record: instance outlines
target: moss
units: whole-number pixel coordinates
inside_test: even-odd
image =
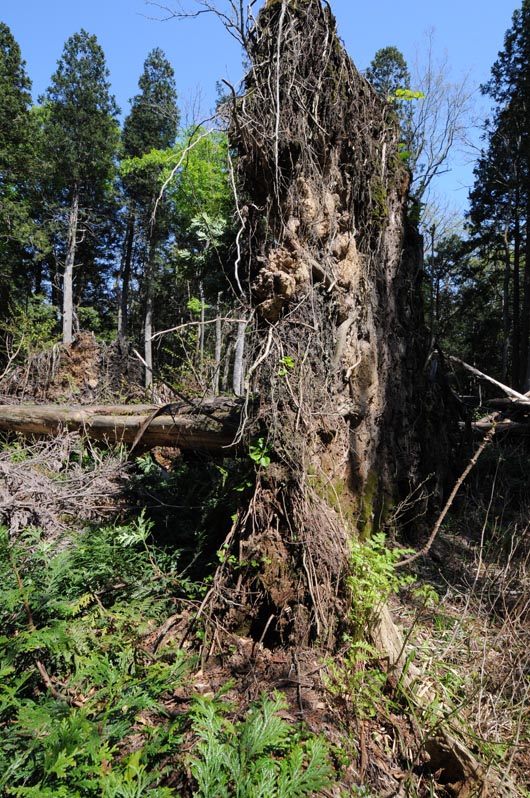
[[[374,530],[374,522],[377,515],[377,504],[379,497],[379,478],[375,471],[371,470],[368,475],[363,493],[360,499],[360,509],[358,521],[358,525],[361,537],[364,541],[370,538]]]
[[[371,187],[371,194],[373,209],[373,218],[378,222],[380,222],[387,218],[388,214],[387,193],[386,187],[380,182],[373,180]]]
[[[318,476],[314,474],[308,474],[311,478],[311,484],[317,495],[329,505],[342,518],[353,527],[356,526],[357,518],[355,500],[346,479],[340,478],[333,480]]]

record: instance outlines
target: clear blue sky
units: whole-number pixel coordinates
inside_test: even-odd
[[[237,46],[215,18],[205,15],[193,20],[161,22],[155,18],[165,15],[161,9],[142,0],[0,0],[0,20],[8,25],[21,48],[33,86],[34,98],[46,89],[67,38],[82,28],[96,35],[105,52],[113,91],[123,112],[128,113],[128,101],[137,91],[137,83],[147,53],[155,46],[161,47],[174,67],[183,115],[195,116],[198,104],[204,117],[215,101],[215,82],[223,77],[235,84],[241,76],[241,56]],[[511,23],[512,12],[521,4],[515,0],[442,0],[409,0],[408,4],[392,0],[329,0],[337,20],[339,33],[358,68],[365,70],[377,49],[390,45],[396,45],[411,63],[417,48],[422,47],[427,29],[434,29],[437,53],[447,53],[455,78],[468,71],[477,86],[488,78],[490,68],[503,44],[504,34]],[[460,183],[470,181],[470,171],[458,171]],[[161,0],[161,5],[177,8],[177,0]],[[194,8],[193,0],[182,0],[188,9]],[[226,0],[219,0],[221,8]]]

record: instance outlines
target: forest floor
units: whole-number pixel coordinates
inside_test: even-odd
[[[51,798],[66,796],[214,798],[233,795],[234,772],[246,786],[241,798],[293,795],[441,798],[475,795],[449,759],[438,761],[426,742],[442,722],[451,725],[483,764],[514,780],[523,795],[530,795],[530,549],[526,445],[503,440],[490,447],[458,499],[428,554],[413,564],[414,582],[395,593],[390,601],[391,614],[403,633],[407,662],[419,669],[418,693],[433,697],[417,704],[372,646],[346,640],[332,660],[316,648],[297,650],[258,639],[246,629],[235,635],[205,616],[205,600],[223,553],[221,542],[244,489],[248,463],[213,463],[161,449],[127,462],[126,451],[93,446],[70,432],[50,441],[26,442],[16,437],[5,440],[0,455],[0,521],[2,525],[0,657],[3,679],[0,694],[0,795]],[[89,402],[101,384],[101,371],[81,368],[85,353],[65,381],[57,367],[51,383]],[[25,400],[36,376],[25,374]],[[396,528],[388,530],[388,541],[400,546]],[[53,398],[41,389],[36,398]]]

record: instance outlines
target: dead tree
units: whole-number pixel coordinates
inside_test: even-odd
[[[237,153],[237,202],[240,221],[237,284],[245,293],[256,324],[247,333],[248,362],[246,392],[259,395],[259,413],[251,419],[251,429],[272,461],[260,470],[248,513],[243,513],[229,537],[240,560],[235,576],[225,564],[217,576],[210,602],[227,627],[245,628],[256,640],[300,646],[315,642],[333,648],[342,620],[346,618],[349,540],[353,534],[369,535],[399,496],[417,482],[423,467],[422,401],[426,355],[420,293],[421,239],[407,220],[408,173],[399,159],[399,131],[392,108],[377,97],[340,45],[330,8],[317,0],[269,0],[246,39],[250,67],[242,96],[232,100],[231,142]]]

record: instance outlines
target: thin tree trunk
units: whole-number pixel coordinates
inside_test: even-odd
[[[200,319],[198,339],[199,371],[202,369],[204,358],[204,346],[205,324],[205,308],[204,291],[202,279],[199,284],[199,296],[201,305],[200,314]]]
[[[504,232],[505,262],[503,285],[503,338],[502,361],[502,382],[508,382],[508,369],[509,357],[511,324],[510,315],[510,292],[511,270],[511,255],[509,243],[509,230],[507,225]]]
[[[153,363],[152,346],[153,324],[154,275],[154,270],[155,247],[151,243],[149,247],[148,260],[145,273],[145,304],[144,327],[144,357],[146,365],[145,374],[145,388],[150,390],[153,380]]]
[[[234,347],[233,341],[229,339],[226,348],[224,361],[224,365],[222,374],[220,387],[222,392],[224,393],[228,392],[229,388],[230,364],[231,362],[232,350]]]
[[[243,394],[244,374],[243,363],[244,357],[245,335],[247,323],[246,321],[240,321],[238,324],[237,335],[235,347],[233,377],[233,391],[236,396],[240,396]]]
[[[222,332],[221,309],[221,300],[222,294],[220,291],[217,297],[216,310],[215,333],[214,372],[213,370],[212,385],[212,392],[214,396],[219,395],[221,361],[222,353]]]
[[[514,226],[514,243],[513,266],[513,324],[512,347],[513,351],[512,362],[512,381],[513,387],[520,388],[521,327],[520,320],[520,241],[521,237],[520,230],[518,190],[516,196]]]
[[[66,259],[63,280],[63,344],[68,345],[72,344],[73,332],[73,280],[77,241],[77,234],[79,215],[79,193],[77,185],[74,186],[71,206],[69,216]]]
[[[525,392],[530,388],[530,348],[529,344],[530,332],[530,193],[526,202],[526,229],[525,252],[525,261],[523,295],[521,334],[522,341],[521,350],[521,374],[522,378],[520,384]]]
[[[128,215],[126,233],[124,245],[123,254],[117,281],[118,285],[118,308],[117,333],[121,351],[125,351],[128,334],[128,314],[129,292],[135,224],[135,215],[131,209]]]

